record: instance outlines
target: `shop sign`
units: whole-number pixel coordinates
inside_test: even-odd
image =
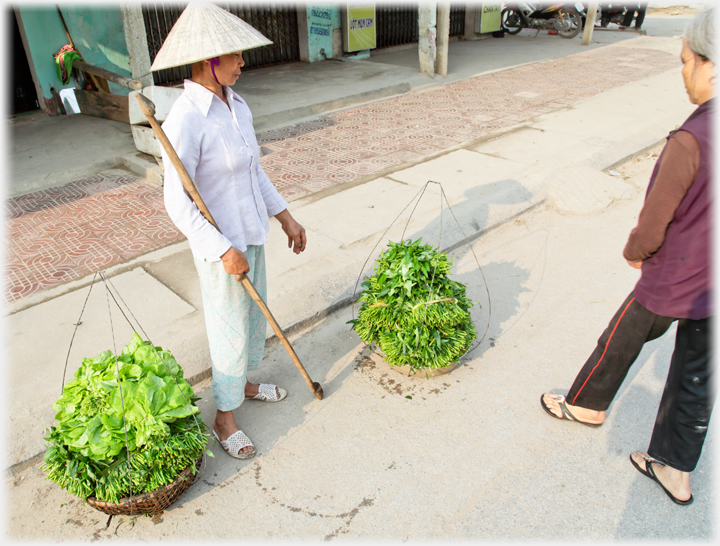
[[[483,2],[481,5],[481,33],[487,33],[499,31],[501,28],[501,18],[502,2]]]
[[[372,49],[376,48],[376,30],[375,3],[350,2],[347,4],[346,17],[344,22],[347,35],[347,46],[346,51],[349,52]]]

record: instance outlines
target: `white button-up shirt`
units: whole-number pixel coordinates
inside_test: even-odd
[[[260,245],[267,242],[268,218],[276,215],[287,208],[287,204],[270,181],[259,164],[260,154],[248,106],[231,88],[224,87],[230,108],[210,90],[190,80],[185,80],[183,93],[173,105],[162,127],[222,233],[218,232],[203,216],[184,189],[178,174],[164,149],[162,155],[165,170],[164,183],[164,200],[166,209],[171,219],[188,240],[193,256],[210,261],[217,261],[232,246],[244,252],[248,245]]]

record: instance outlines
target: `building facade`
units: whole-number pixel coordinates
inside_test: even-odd
[[[124,77],[140,80],[144,86],[177,86],[190,75],[188,66],[150,73],[151,63],[186,4],[145,3],[118,5],[16,5],[9,10],[13,35],[13,91],[11,95],[11,115],[41,109],[52,115],[65,113],[60,95],[63,89],[82,87],[86,75],[73,70],[75,77],[64,84],[58,76],[55,57],[64,45],[73,44],[86,63]],[[434,14],[439,4],[433,3],[392,5],[383,3],[361,5],[370,15],[358,18],[353,12],[358,3],[298,4],[217,4],[248,22],[273,41],[272,45],[245,52],[246,71],[292,62],[318,62],[358,52],[348,46],[348,28],[354,27],[373,34],[373,42],[364,42],[367,50],[422,42],[424,33],[419,13],[429,10]],[[478,36],[476,21],[482,12],[483,4],[442,4],[449,13],[449,35],[467,39]],[[126,97],[131,89],[110,81],[102,84],[112,97]]]

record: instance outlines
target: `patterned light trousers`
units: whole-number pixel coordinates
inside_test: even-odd
[[[244,391],[247,380],[247,371],[257,369],[262,361],[265,343],[267,323],[262,312],[241,283],[225,271],[222,261],[212,262],[195,258],[195,264],[200,280],[206,327],[212,363],[214,397],[218,411],[232,411],[241,405],[245,398]],[[263,299],[267,300],[267,292],[264,247],[250,245],[245,253],[250,269],[247,276]]]

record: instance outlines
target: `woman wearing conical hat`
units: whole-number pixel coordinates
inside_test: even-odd
[[[173,27],[152,65],[153,71],[192,63],[192,78],[184,81],[184,91],[172,107],[162,127],[222,232],[217,231],[203,216],[184,190],[178,174],[163,149],[163,162],[165,167],[164,198],[168,214],[189,242],[201,285],[206,326],[212,363],[214,396],[217,410],[212,431],[227,453],[236,458],[246,459],[254,456],[255,450],[251,440],[239,429],[232,412],[247,399],[274,402],[284,399],[288,392],[274,385],[248,383],[246,371],[258,369],[263,357],[266,328],[265,317],[239,281],[242,274],[246,274],[262,297],[267,300],[264,249],[271,215],[277,218],[288,238],[288,246],[298,255],[306,246],[305,229],[292,218],[284,201],[259,165],[259,150],[248,105],[229,87],[236,82],[243,66],[242,51],[273,43],[244,21],[213,4],[194,2],[189,4]]]

